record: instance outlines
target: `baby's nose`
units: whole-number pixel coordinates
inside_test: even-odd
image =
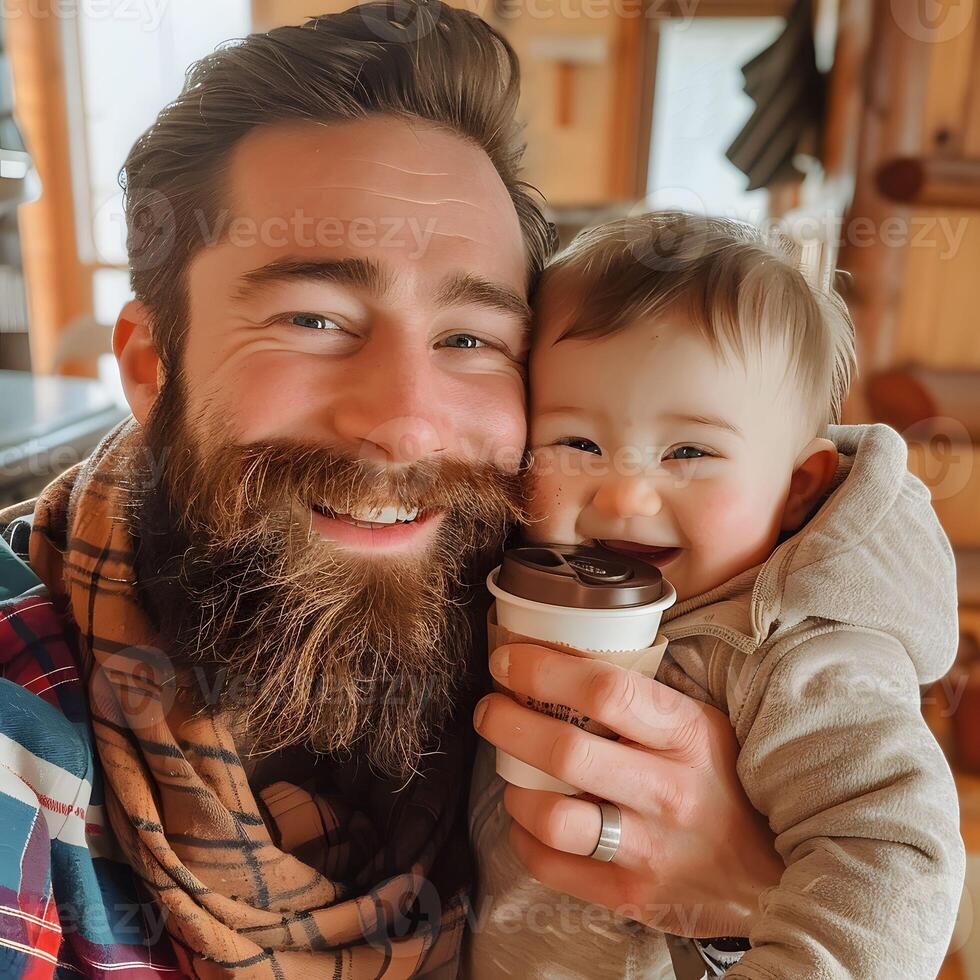
[[[659,513],[662,507],[662,500],[652,481],[643,477],[639,478],[614,480],[603,484],[594,497],[593,504],[600,513],[613,518],[652,517]]]

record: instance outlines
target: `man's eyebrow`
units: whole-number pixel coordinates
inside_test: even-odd
[[[526,326],[530,324],[532,311],[525,297],[511,288],[471,274],[459,273],[446,280],[436,295],[435,303],[439,306],[446,307],[464,305],[475,305],[489,308],[518,317]]]
[[[317,281],[334,283],[358,288],[381,297],[390,289],[391,278],[379,264],[373,260],[360,258],[314,261],[285,258],[276,260],[242,274],[232,295],[232,300],[243,301],[251,299],[271,284],[294,281]]]
[[[740,437],[744,435],[741,429],[736,425],[719,416],[696,414],[673,413],[664,416],[664,418],[671,421],[686,422],[690,422],[706,426],[727,430]]]

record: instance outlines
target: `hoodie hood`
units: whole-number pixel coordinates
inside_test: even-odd
[[[708,605],[724,607],[728,624],[740,635],[742,649],[755,648],[777,631],[783,632],[813,618],[884,632],[898,639],[912,660],[920,683],[928,683],[943,675],[956,654],[958,635],[955,565],[952,550],[933,508],[928,488],[907,469],[908,448],[901,436],[887,425],[830,426],[827,434],[841,453],[839,468],[820,506],[798,532],[782,542],[765,562],[709,592],[682,602],[665,616],[669,635],[694,617],[687,615]]]

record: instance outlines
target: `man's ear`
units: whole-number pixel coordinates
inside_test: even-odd
[[[152,342],[151,333],[151,320],[148,309],[140,301],[132,300],[125,304],[115,324],[112,340],[113,351],[118,363],[123,389],[132,412],[139,423],[143,425],[158,395],[163,382],[163,368]]]
[[[797,457],[783,514],[781,525],[782,531],[796,531],[801,527],[835,475],[838,465],[838,452],[833,442],[824,438],[813,438]]]

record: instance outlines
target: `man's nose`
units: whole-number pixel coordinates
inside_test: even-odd
[[[653,481],[646,477],[616,478],[605,482],[597,490],[592,503],[598,511],[608,517],[615,518],[652,517],[659,513],[662,507],[662,499],[655,487]]]
[[[439,380],[431,365],[427,350],[412,351],[401,345],[393,345],[390,349],[379,352],[365,350],[349,364],[348,384],[337,399],[333,416],[335,435],[361,458],[384,463],[413,463],[445,448],[444,413],[440,411]]]

